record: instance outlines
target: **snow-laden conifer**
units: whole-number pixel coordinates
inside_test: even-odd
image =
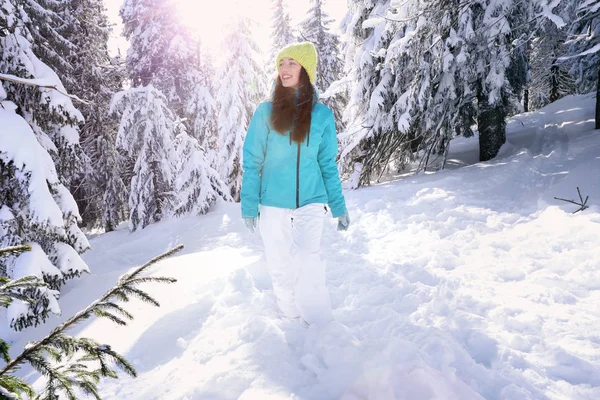
[[[102,0],[68,0],[65,4],[60,15],[64,25],[61,32],[71,45],[71,51],[66,58],[71,66],[69,70],[57,70],[69,92],[87,101],[78,106],[86,121],[79,125],[83,155],[82,169],[72,184],[71,188],[80,208],[84,226],[101,226],[110,231],[118,222],[108,215],[116,216],[122,214],[127,204],[122,202],[123,194],[114,193],[114,185],[122,186],[122,182],[110,182],[113,178],[121,175],[120,164],[113,161],[117,158],[115,143],[118,122],[108,116],[108,110],[112,96],[121,89],[125,79],[124,64],[120,58],[109,56],[108,43],[111,27]]]
[[[340,41],[339,35],[333,31],[333,21],[323,8],[324,4],[324,0],[311,0],[310,7],[304,20],[301,24],[301,35],[302,39],[312,42],[315,46],[318,54],[317,75],[315,85],[318,92],[322,93],[328,90],[333,83],[341,78],[343,70]],[[333,111],[338,131],[344,130],[343,115],[343,111],[347,103],[347,91],[340,91],[330,97],[323,99],[324,103],[328,105]]]
[[[297,40],[293,32],[290,18],[285,8],[283,0],[274,0],[272,9],[273,15],[271,21],[272,40],[271,49],[271,55],[270,59],[274,60],[278,52],[285,46],[294,42]],[[274,72],[275,67],[273,60],[272,67]]]
[[[241,166],[242,148],[244,137],[255,108],[264,93],[265,74],[257,62],[258,54],[258,48],[253,39],[245,19],[241,18],[226,39],[227,49],[225,56],[226,62],[221,72],[219,80],[220,86],[217,93],[219,144],[219,155],[217,164],[220,168],[221,177],[227,183],[231,197],[238,201],[240,192],[242,171]]]
[[[60,313],[57,301],[61,285],[68,279],[90,271],[79,255],[89,248],[89,243],[77,225],[80,219],[76,203],[67,189],[60,181],[53,161],[48,153],[38,142],[30,126],[16,111],[17,107],[13,102],[3,100],[0,109],[0,122],[4,128],[0,131],[0,247],[29,244],[33,248],[32,252],[18,256],[8,256],[0,261],[2,274],[12,280],[32,275],[42,279],[48,284],[48,290],[31,293],[36,302],[9,307],[8,318],[10,325],[16,329],[20,329],[41,323],[47,318],[50,312]]]
[[[580,93],[586,93],[595,90],[597,100],[595,121],[596,119],[596,129],[600,129],[600,67],[598,66],[600,63],[600,1],[596,0],[579,0],[575,8],[576,16],[571,26],[570,31],[569,39],[567,43],[569,46],[567,56],[572,65],[570,71],[576,78],[576,84]]]
[[[176,162],[174,144],[174,128],[175,118],[168,106],[166,97],[151,85],[132,88],[118,93],[114,96],[111,106],[111,113],[119,116],[120,124],[116,140],[117,147],[126,153],[133,161],[133,176],[131,181],[129,194],[130,230],[137,230],[160,220],[172,212],[174,202],[172,187]]]
[[[204,149],[199,144],[196,139],[188,135],[183,124],[179,124],[176,140],[176,155],[177,159],[176,176],[174,185],[175,193],[175,199],[174,210],[177,215],[189,214],[198,215],[204,214],[209,211],[219,197],[226,196],[228,191],[227,186],[222,181],[218,171],[212,167]]]
[[[31,39],[39,36],[30,30],[31,16],[27,13],[36,7],[33,0],[26,5],[10,0],[1,0],[0,21],[4,34],[0,36],[0,127],[0,247],[29,244],[33,255],[9,256],[0,261],[2,275],[14,280],[31,274],[47,282],[48,290],[32,294],[36,302],[16,307],[9,307],[9,322],[16,330],[43,322],[50,312],[60,312],[57,301],[61,285],[68,279],[89,271],[79,255],[89,248],[89,243],[77,225],[81,222],[77,205],[67,187],[79,166],[79,138],[77,126],[82,120],[82,115],[74,106],[57,74],[34,53]],[[51,15],[51,10],[35,10],[46,15]],[[43,42],[40,46],[47,46],[51,42]]]
[[[0,24],[4,27],[6,35],[0,35],[0,73],[27,79],[37,79],[40,85],[54,86],[62,92],[66,93],[65,87],[54,68],[63,68],[70,71],[70,65],[63,55],[69,53],[70,44],[57,29],[61,24],[60,18],[56,11],[63,4],[41,0],[29,0],[24,2],[15,0],[2,0],[0,11]],[[70,98],[52,89],[33,89],[29,86],[5,81],[4,85],[8,99],[18,105],[20,114],[29,124],[42,146],[48,151],[55,163],[59,179],[68,187],[81,168],[81,154],[78,125],[83,121],[83,117]]]

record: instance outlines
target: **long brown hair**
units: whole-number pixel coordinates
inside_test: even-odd
[[[272,104],[271,123],[275,131],[283,135],[289,130],[291,130],[290,140],[298,143],[302,143],[306,137],[310,129],[311,119],[311,115],[315,93],[306,70],[302,66],[300,74],[298,94],[296,100],[296,90],[292,88],[287,88],[283,86],[281,78],[277,75],[277,83],[273,95]]]

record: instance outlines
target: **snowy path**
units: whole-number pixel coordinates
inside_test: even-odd
[[[137,318],[128,328],[119,328],[107,322],[94,321],[76,331],[112,345],[134,363],[141,376],[102,385],[104,399],[242,399],[369,400],[484,399],[599,399],[600,389],[600,134],[591,130],[592,99],[578,99],[580,106],[568,109],[569,99],[531,115],[518,117],[509,126],[509,143],[498,160],[346,193],[353,224],[348,233],[337,233],[332,219],[323,240],[335,321],[325,327],[308,329],[278,318],[274,297],[264,266],[259,235],[247,232],[238,217],[238,205],[221,204],[208,216],[163,222],[131,235],[124,230],[92,239],[93,251],[85,256],[94,274],[69,287],[62,300],[64,314],[70,314],[108,289],[118,276],[128,269],[179,243],[186,245],[184,253],[157,265],[156,274],[178,277],[177,285],[148,287],[162,303],[160,310],[136,303],[129,306]],[[572,215],[573,206],[555,201],[552,196],[572,198],[578,185],[591,199],[591,209]],[[35,338],[52,327],[48,325],[26,333],[20,340]],[[475,141],[462,141],[454,154],[468,154]],[[536,128],[552,121],[560,125],[536,136]]]

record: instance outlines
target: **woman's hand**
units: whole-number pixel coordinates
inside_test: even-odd
[[[350,219],[348,213],[346,213],[338,217],[338,223],[337,230],[340,231],[346,231],[348,228],[350,223]]]
[[[250,218],[243,218],[243,220],[247,228],[253,233],[255,232],[257,226],[258,218],[256,217],[252,217]]]

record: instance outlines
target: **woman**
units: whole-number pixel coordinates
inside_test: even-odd
[[[258,223],[265,248],[268,268],[281,312],[288,318],[302,318],[308,323],[327,323],[331,318],[331,304],[325,281],[325,266],[319,256],[321,236],[328,205],[334,218],[338,218],[338,230],[347,230],[349,221],[335,158],[338,150],[333,112],[326,106],[318,102],[313,85],[316,77],[317,55],[313,43],[303,42],[285,47],[277,56],[278,77],[271,102],[263,102],[258,106],[250,123],[243,148],[243,173],[241,193],[242,218],[253,233]]]

